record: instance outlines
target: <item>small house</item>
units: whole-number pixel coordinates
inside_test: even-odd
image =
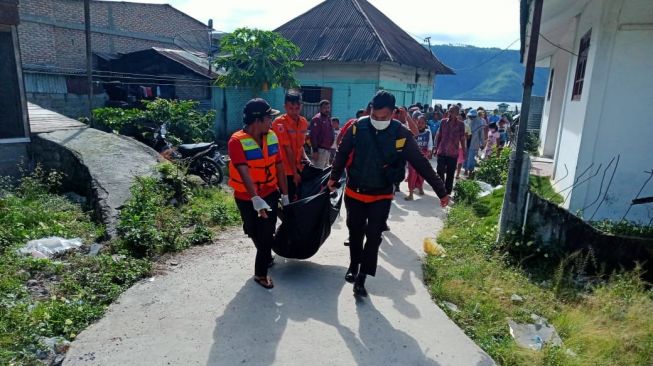
[[[397,25],[369,2],[364,0],[327,0],[274,30],[301,48],[299,59],[305,66],[298,70],[296,76],[300,83],[305,103],[305,115],[312,117],[311,113],[316,112],[316,103],[323,99],[332,100],[332,115],[341,119],[353,118],[357,110],[365,107],[376,91],[382,89],[393,93],[397,99],[397,104],[406,106],[419,102],[430,105],[432,100],[434,80],[437,75],[454,73],[451,69],[438,60],[436,56]]]

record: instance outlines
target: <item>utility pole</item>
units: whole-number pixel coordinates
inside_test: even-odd
[[[524,151],[532,91],[540,28],[541,19],[543,4],[543,0],[533,0],[533,14],[523,87],[522,106],[517,136],[516,147],[514,154],[514,158],[511,162],[501,216],[499,232],[499,239],[504,238],[507,231],[512,227],[519,225],[524,213],[527,208],[520,201],[520,192],[525,201],[525,194],[528,187],[528,182],[523,182],[524,176],[528,179],[528,172],[523,172],[524,164]]]
[[[429,36],[424,39],[424,41],[428,43],[430,53],[433,55],[432,47],[430,41],[431,37]]]
[[[90,0],[84,0],[84,8],[85,30],[86,52],[86,69],[88,89],[88,103],[87,116],[89,120],[89,124],[93,125],[92,124],[92,103],[93,91],[92,68],[92,58],[91,35],[90,4]]]

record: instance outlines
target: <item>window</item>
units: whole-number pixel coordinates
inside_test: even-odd
[[[547,100],[550,100],[551,98],[553,84],[554,74],[555,69],[552,68],[550,72],[550,76],[549,80],[547,96]]]
[[[590,45],[591,29],[581,38],[580,43],[577,64],[573,85],[572,100],[577,101],[581,99],[582,89],[583,89],[584,79],[587,64],[588,54]]]
[[[319,112],[319,102],[322,100],[328,100],[332,102],[333,89],[329,87],[311,86],[302,86],[300,90],[302,94],[303,105],[302,109],[302,113],[306,118],[310,120],[313,116]]]

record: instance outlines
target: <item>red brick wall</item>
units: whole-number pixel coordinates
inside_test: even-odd
[[[85,65],[85,39],[83,29],[68,29],[65,25],[74,24],[83,27],[83,0],[21,0],[18,5],[22,23],[18,26],[23,65],[44,65],[65,68],[83,69]],[[98,32],[92,32],[93,52],[118,53],[126,53],[154,47],[177,48],[171,43],[139,38],[144,34],[156,37],[165,37],[169,41],[180,33],[204,28],[203,24],[167,5],[158,5],[120,2],[92,1],[91,6],[91,21],[94,27],[129,33],[128,35],[117,35]],[[54,22],[59,24],[49,25],[45,22]],[[24,19],[35,16],[37,20]]]

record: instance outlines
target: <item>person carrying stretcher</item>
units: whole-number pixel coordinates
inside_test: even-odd
[[[234,190],[234,197],[242,219],[244,232],[252,239],[257,250],[256,255],[254,280],[263,287],[269,289],[274,287],[272,280],[268,275],[268,268],[272,261],[272,248],[276,226],[279,197],[285,207],[289,202],[286,175],[282,164],[277,137],[274,132],[270,130],[273,116],[278,115],[279,111],[272,109],[264,99],[256,98],[249,101],[243,109],[243,129],[236,132],[232,135],[228,143],[228,153],[231,160],[229,168],[229,184]]]
[[[333,192],[346,167],[347,177],[344,197],[347,214],[346,222],[349,232],[350,264],[345,276],[346,281],[354,284],[353,291],[356,296],[367,296],[365,285],[366,275],[374,276],[376,271],[379,247],[382,241],[381,235],[388,218],[394,193],[394,183],[403,180],[406,160],[431,185],[440,199],[442,208],[448,204],[449,198],[443,182],[433,169],[420,150],[411,132],[398,121],[391,118],[395,109],[395,96],[386,91],[379,91],[372,100],[372,110],[370,116],[358,120],[347,130],[337,150],[328,187]]]

